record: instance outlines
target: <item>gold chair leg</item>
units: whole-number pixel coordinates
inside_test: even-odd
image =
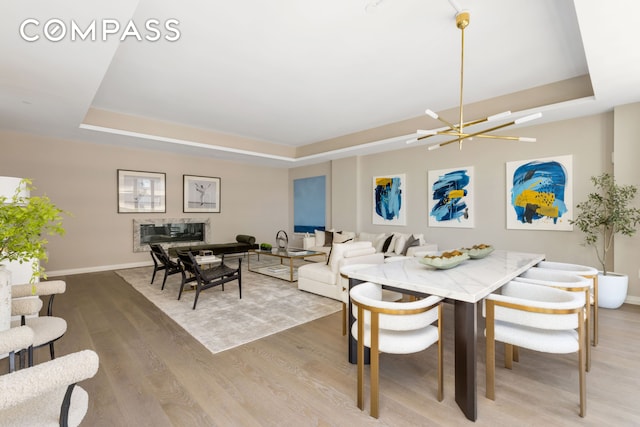
[[[513,345],[505,343],[504,345],[505,351],[505,368],[510,369],[512,369],[513,355]]]
[[[342,335],[345,336],[347,331],[347,303],[346,305],[343,301],[342,306]]]
[[[486,300],[486,359],[486,397],[492,400],[495,400],[495,343],[494,320],[494,310],[495,308],[493,302]]]
[[[375,418],[379,418],[379,345],[378,341],[379,325],[379,313],[371,313],[371,331],[370,329],[371,336],[370,359],[370,373],[371,403],[370,415]]]
[[[363,382],[364,378],[364,314],[362,308],[358,306],[358,328],[357,351],[357,405],[359,409],[363,410],[364,408],[363,396],[364,392],[364,386]]]
[[[598,346],[598,277],[597,275],[593,277],[594,306],[593,313],[593,346]]]
[[[440,402],[443,400],[443,344],[442,346],[443,338],[442,340],[443,328],[442,320],[443,308],[442,303],[440,303],[438,307],[438,374],[437,372],[438,380],[438,393],[437,397]]]
[[[579,374],[580,396],[580,416],[585,418],[586,414],[586,372],[585,353],[584,349],[585,345],[585,332],[582,326],[582,316],[580,316],[580,324],[578,328],[579,351],[578,352]],[[589,348],[589,344],[590,343],[586,342],[586,347]]]
[[[586,368],[586,372],[590,372],[591,361],[590,334],[590,326],[591,322],[590,309],[590,291],[586,289],[585,296],[585,302],[586,300],[584,317],[585,331],[585,335],[584,340],[586,344],[585,351],[586,349],[586,362],[585,360]]]

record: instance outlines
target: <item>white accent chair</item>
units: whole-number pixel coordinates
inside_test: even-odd
[[[378,284],[366,282],[354,286],[350,291],[350,296],[353,307],[353,314],[356,319],[350,332],[357,341],[357,404],[360,409],[364,410],[364,346],[370,348],[370,416],[377,418],[379,414],[379,353],[408,354],[422,351],[437,343],[438,363],[438,388],[437,397],[438,401],[443,401],[442,316],[443,299],[434,295],[420,300],[409,302],[392,302],[382,301],[382,287]]]
[[[44,426],[78,426],[85,416],[88,409],[88,393],[75,383],[92,377],[96,374],[99,364],[98,354],[91,350],[85,350],[57,358],[37,365],[0,376],[0,423],[4,426],[21,427]],[[0,333],[1,343],[5,334]],[[24,344],[20,344],[16,351]]]
[[[599,334],[598,327],[599,322],[598,317],[598,271],[596,268],[588,266],[576,264],[546,261],[543,261],[536,265],[539,268],[549,269],[567,272],[579,275],[589,280],[592,280],[593,284],[591,291],[590,305],[593,307],[593,315],[591,315],[593,336],[592,345],[597,347]]]
[[[66,283],[61,280],[53,280],[51,281],[39,282],[31,284],[12,285],[12,316],[19,316],[20,319],[11,321],[11,327],[24,326],[29,326],[34,332],[34,337],[33,347],[34,349],[48,344],[51,359],[55,359],[54,342],[63,336],[66,332],[67,328],[67,324],[65,320],[61,318],[53,316],[53,304],[55,295],[66,292]],[[47,308],[47,315],[43,316],[37,316],[42,305],[40,304],[36,310],[31,305],[30,300],[39,300],[39,296],[49,296]]]
[[[584,314],[584,301],[579,294],[539,285],[522,282],[511,281],[502,287],[499,294],[490,294],[483,302],[483,315],[486,319],[486,397],[495,401],[495,340],[505,343],[505,368],[512,369],[513,347],[520,347],[541,352],[561,354],[578,353],[578,362],[580,393],[580,417],[586,416],[586,386]]]
[[[572,273],[535,267],[532,267],[514,279],[515,281],[524,282],[553,287],[562,290],[577,293],[583,302],[585,310],[584,316],[585,326],[585,345],[589,343],[590,330],[591,324],[590,315],[590,293],[592,281]],[[586,370],[589,372],[591,364],[591,350],[589,345],[586,345]],[[516,361],[517,359],[517,349],[516,351]]]
[[[326,262],[310,262],[298,268],[298,289],[331,298],[339,301],[343,301],[342,290],[342,282],[340,276],[340,269],[344,266],[352,264],[381,264],[384,260],[383,254],[377,253],[370,242],[348,242],[344,243],[335,243],[332,245],[331,252]]]

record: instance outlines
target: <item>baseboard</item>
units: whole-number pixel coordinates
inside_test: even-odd
[[[631,304],[634,305],[640,305],[640,297],[634,296],[627,296],[626,300],[625,298],[625,303]]]
[[[152,266],[153,265],[152,261],[146,261],[142,262],[130,263],[125,264],[109,265],[101,266],[85,267],[74,269],[70,269],[50,271],[46,271],[47,277],[49,278],[70,275],[89,273],[107,271],[124,269],[148,266]]]

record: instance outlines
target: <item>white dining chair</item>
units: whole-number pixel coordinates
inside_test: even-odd
[[[512,370],[513,349],[519,347],[541,352],[561,354],[578,353],[579,386],[580,392],[580,416],[584,417],[586,413],[586,368],[584,348],[589,346],[585,343],[584,318],[584,302],[578,293],[565,291],[546,286],[522,282],[511,281],[502,287],[499,294],[490,294],[483,302],[483,315],[486,319],[486,397],[495,401],[495,341],[505,343],[505,367]]]
[[[591,291],[590,304],[593,309],[593,315],[590,314],[592,320],[591,325],[592,325],[591,329],[593,333],[592,345],[597,346],[598,342],[599,330],[598,307],[598,270],[593,267],[583,265],[548,261],[543,261],[536,265],[538,268],[542,268],[568,272],[577,274],[589,280],[592,280],[593,285]]]
[[[585,345],[589,343],[590,330],[591,326],[590,311],[590,290],[592,285],[592,281],[578,275],[569,272],[533,267],[514,279],[514,281],[525,282],[547,286],[578,294],[583,303],[585,311],[584,315],[585,329]],[[586,354],[586,371],[590,371],[591,361],[591,352],[590,347],[588,344],[585,348]],[[514,359],[517,360],[517,348]]]
[[[432,296],[412,302],[396,302],[382,301],[382,289],[379,284],[364,282],[353,287],[350,291],[350,296],[353,307],[353,313],[356,320],[350,332],[357,341],[357,404],[360,409],[364,410],[364,346],[370,348],[370,415],[377,419],[379,415],[379,353],[406,354],[421,352],[437,342],[438,360],[437,364],[438,388],[437,397],[438,401],[443,401],[442,316],[442,297]]]
[[[349,301],[349,275],[357,270],[374,266],[377,264],[348,264],[340,268],[341,291],[342,309],[342,335],[345,337],[348,326],[347,308]],[[382,292],[382,300],[387,301],[399,301],[403,299],[403,294],[399,292],[383,289]]]

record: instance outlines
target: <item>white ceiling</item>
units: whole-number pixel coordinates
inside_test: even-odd
[[[460,33],[454,24],[455,10],[447,0],[384,0],[374,7],[365,8],[370,0],[277,1],[241,0],[228,1],[200,0],[113,0],[106,2],[79,0],[3,0],[0,29],[0,129],[94,142],[166,150],[287,167],[344,156],[400,147],[405,137],[300,159],[272,156],[144,134],[122,134],[79,128],[91,107],[260,141],[266,146],[298,147],[419,116],[428,108],[439,111],[458,106]],[[465,104],[485,100],[582,75],[590,75],[595,97],[545,109],[545,120],[555,120],[610,110],[613,106],[640,101],[640,31],[637,25],[620,22],[622,17],[639,15],[640,3],[636,0],[460,0],[456,2],[471,12],[471,23],[465,32]],[[178,41],[118,40],[123,31],[105,41],[68,40],[53,42],[42,36],[44,24],[55,17],[70,27],[72,20],[84,27],[93,20],[115,19],[124,26],[132,18],[144,37],[146,19],[177,19],[180,37]],[[40,25],[27,27],[29,35],[42,34],[38,41],[28,42],[19,36],[19,27],[26,18],[39,19]]]

